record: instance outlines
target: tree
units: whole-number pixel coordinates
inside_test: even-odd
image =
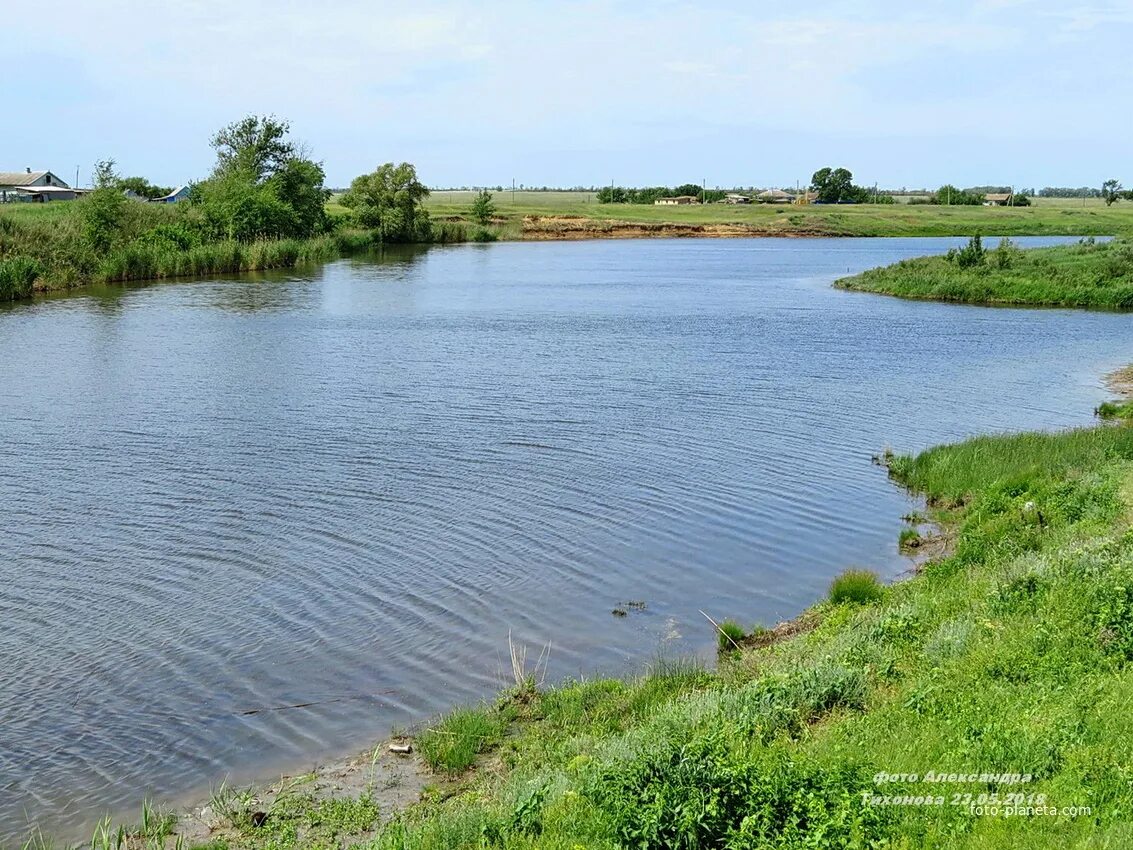
[[[201,209],[206,231],[214,238],[244,241],[264,238],[309,237],[326,229],[325,203],[329,195],[324,185],[325,174],[321,165],[300,153],[299,146],[288,138],[289,122],[270,116],[250,115],[221,129],[210,139],[218,157],[212,176],[192,189],[190,201]]]
[[[289,122],[270,116],[251,115],[224,127],[215,134],[209,142],[218,154],[213,176],[226,176],[236,174],[257,183],[262,182],[281,170],[297,153],[295,143],[287,139],[290,128]]]
[[[835,203],[854,200],[853,174],[845,168],[832,169],[827,166],[812,174],[811,187],[817,194],[817,201],[824,203]]]
[[[342,198],[342,204],[351,210],[360,225],[376,230],[382,241],[393,242],[428,241],[431,234],[431,223],[422,203],[430,192],[417,178],[414,166],[404,162],[396,166],[392,163],[385,163],[372,173],[359,176],[352,181],[350,189]]]
[[[87,242],[94,251],[102,253],[109,251],[121,230],[123,215],[123,205],[126,201],[119,187],[120,177],[115,168],[115,162],[112,158],[97,162],[94,168],[94,182],[95,188],[82,202],[81,211],[84,228],[84,236]]]
[[[308,159],[296,157],[288,160],[270,177],[266,184],[271,188],[278,199],[289,206],[294,212],[295,222],[293,235],[305,237],[324,230],[326,225],[325,205],[331,193],[324,187],[325,173],[321,165]]]
[[[129,177],[118,180],[118,187],[124,191],[129,191],[141,197],[152,199],[159,198],[169,194],[173,191],[172,187],[164,187],[149,183],[148,180],[142,177]]]
[[[496,210],[492,195],[489,191],[481,189],[474,200],[472,207],[472,216],[479,224],[484,225],[489,224]]]
[[[1105,202],[1106,206],[1110,206],[1122,197],[1121,191],[1122,187],[1120,181],[1113,179],[1108,179],[1102,185],[1102,189],[1101,196]]]

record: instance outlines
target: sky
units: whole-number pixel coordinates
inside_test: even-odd
[[[214,158],[207,139],[220,127],[250,113],[280,115],[326,170],[328,185],[339,186],[387,161],[412,161],[424,183],[436,187],[522,184],[531,186],[624,185],[794,186],[823,166],[848,167],[860,184],[887,188],[995,184],[1023,187],[1098,185],[1111,176],[1133,185],[1130,137],[1133,126],[1133,0],[906,0],[693,2],[552,2],[322,0],[318,3],[287,0],[39,0],[33,3],[4,0],[0,170],[48,169],[85,185],[96,160],[114,157],[122,172],[171,186],[207,176]]]

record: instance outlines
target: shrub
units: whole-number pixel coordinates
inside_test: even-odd
[[[594,777],[585,793],[606,815],[621,846],[640,848],[748,847],[786,850],[790,848],[861,846],[861,839],[879,838],[885,810],[864,804],[860,791],[868,789],[868,778],[853,768],[826,770],[779,752],[758,753],[753,760],[731,751],[721,730],[712,730],[683,743],[667,738],[651,741],[631,760],[611,765]],[[825,840],[821,845],[814,843],[818,834]]]
[[[837,604],[849,603],[856,604],[866,604],[874,602],[882,598],[884,590],[877,577],[872,571],[852,569],[844,572],[832,582],[829,593],[829,598],[832,603]]]
[[[984,264],[986,252],[982,245],[982,241],[980,235],[974,235],[969,241],[967,245],[959,249],[951,249],[946,256],[961,268],[973,268]]]

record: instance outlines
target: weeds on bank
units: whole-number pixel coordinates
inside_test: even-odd
[[[845,603],[862,605],[877,601],[884,596],[884,589],[875,573],[866,570],[852,569],[844,572],[834,579],[829,590],[829,599],[832,604],[839,605]]]

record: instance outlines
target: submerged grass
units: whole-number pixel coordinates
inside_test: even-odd
[[[841,288],[911,298],[971,303],[1085,307],[1124,310],[1133,309],[1133,243],[1124,238],[1102,243],[1088,238],[1074,245],[1020,250],[1008,244],[976,254],[955,253],[945,257],[927,257],[908,260],[839,280],[835,285]]]

